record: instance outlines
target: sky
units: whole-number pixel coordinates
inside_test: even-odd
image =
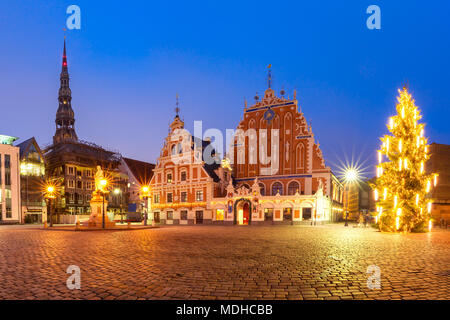
[[[203,120],[203,128],[234,129],[242,118],[245,98],[251,103],[256,92],[261,95],[267,87],[267,65],[272,64],[273,88],[278,93],[283,87],[289,96],[296,88],[299,104],[321,147],[327,164],[334,169],[341,160],[359,159],[369,165],[371,175],[380,136],[387,133],[387,118],[395,113],[397,90],[407,84],[422,112],[429,142],[450,144],[450,92],[448,88],[450,69],[450,1],[382,1],[378,0],[310,1],[110,1],[17,0],[0,2],[0,133],[20,137],[19,142],[34,136],[40,145],[49,144],[55,131],[54,117],[56,112],[64,33],[67,37],[67,53],[76,130],[79,138],[119,151],[124,156],[151,162],[156,161],[174,115],[176,93],[180,98],[180,115],[191,132],[195,120]],[[81,8],[81,29],[63,31],[68,16],[66,8],[74,4]],[[381,30],[369,30],[366,25],[368,6],[374,4],[381,8]]]

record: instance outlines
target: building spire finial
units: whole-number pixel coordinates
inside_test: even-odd
[[[268,88],[271,89],[272,83],[272,77],[271,68],[271,64],[269,64],[268,67]]]
[[[179,105],[179,96],[177,92],[176,97],[176,107],[175,109],[176,115],[178,118],[180,110]]]

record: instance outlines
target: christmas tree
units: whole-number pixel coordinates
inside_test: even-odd
[[[398,102],[396,106],[397,114],[389,119],[388,130],[392,134],[381,137],[382,145],[378,153],[377,177],[373,186],[377,208],[377,215],[376,220],[380,230],[392,232],[423,232],[431,229],[431,200],[428,196],[431,187],[437,183],[437,174],[425,174],[425,163],[429,158],[427,140],[424,136],[424,124],[418,122],[422,117],[418,108],[406,88],[399,90]]]

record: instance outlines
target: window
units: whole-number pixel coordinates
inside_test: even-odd
[[[292,208],[284,208],[283,211],[283,220],[290,221],[292,220]]]
[[[283,195],[283,187],[281,183],[279,182],[275,182],[272,186],[272,196],[278,195],[276,194],[279,193],[281,195]]]
[[[181,192],[181,202],[187,202],[187,192]]]
[[[82,181],[77,181],[77,187],[78,189],[82,189]]]
[[[263,183],[259,183],[260,190],[260,194],[263,196],[265,196],[265,185]]]
[[[75,201],[75,197],[74,193],[69,193],[69,202],[72,203]]]
[[[264,220],[267,221],[272,221],[273,219],[273,209],[271,208],[268,208],[264,209]]]
[[[168,203],[172,203],[173,201],[173,194],[171,193],[167,193],[167,201]]]
[[[172,174],[170,173],[168,174],[167,175],[167,183],[172,183]]]
[[[68,174],[70,175],[74,175],[74,168],[72,167],[68,167]]]
[[[5,164],[4,162],[5,172],[5,184],[6,186],[10,186],[11,184],[11,163],[10,165],[11,159],[10,161],[11,156],[7,154],[5,154],[4,158]]]
[[[186,171],[185,171],[181,172],[181,174],[180,178],[182,178],[179,180],[183,181],[186,181],[187,175],[186,176]]]
[[[223,221],[224,219],[224,210],[222,209],[217,209],[216,212],[216,221]]]
[[[77,176],[81,176],[82,174],[81,170],[77,170]]]
[[[90,177],[91,175],[91,170],[85,170],[85,175],[86,177]]]
[[[68,188],[74,188],[75,185],[74,180],[68,180]]]
[[[154,203],[160,203],[160,195],[159,194],[155,194],[154,197]]]
[[[91,182],[87,182],[85,183],[86,187],[87,190],[91,190],[92,189],[92,185]]]
[[[201,190],[197,190],[196,193],[196,201],[203,201],[203,191]]]
[[[167,214],[167,220],[173,220],[173,211],[168,211]]]
[[[187,220],[188,218],[188,212],[187,210],[183,210],[180,212],[180,216],[181,220]]]
[[[295,181],[291,181],[293,182],[289,183],[288,188],[288,195],[294,195],[298,192],[300,193],[299,189],[300,191],[299,183]]]

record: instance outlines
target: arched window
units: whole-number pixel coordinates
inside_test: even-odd
[[[272,196],[278,195],[276,194],[279,193],[281,195],[283,195],[283,187],[281,183],[279,182],[275,182],[272,186]]]
[[[300,195],[300,187],[298,182],[294,181],[293,181],[289,183],[288,188],[288,195],[295,195],[297,192],[298,191]]]
[[[263,196],[265,196],[265,185],[263,183],[259,183],[260,190],[260,194]]]
[[[241,185],[247,189],[250,189],[250,187],[246,184]]]
[[[177,151],[177,146],[175,143],[171,148],[171,153],[172,155],[176,155]]]
[[[297,146],[296,153],[296,167],[299,168],[304,168],[304,147],[302,143],[301,143]]]

